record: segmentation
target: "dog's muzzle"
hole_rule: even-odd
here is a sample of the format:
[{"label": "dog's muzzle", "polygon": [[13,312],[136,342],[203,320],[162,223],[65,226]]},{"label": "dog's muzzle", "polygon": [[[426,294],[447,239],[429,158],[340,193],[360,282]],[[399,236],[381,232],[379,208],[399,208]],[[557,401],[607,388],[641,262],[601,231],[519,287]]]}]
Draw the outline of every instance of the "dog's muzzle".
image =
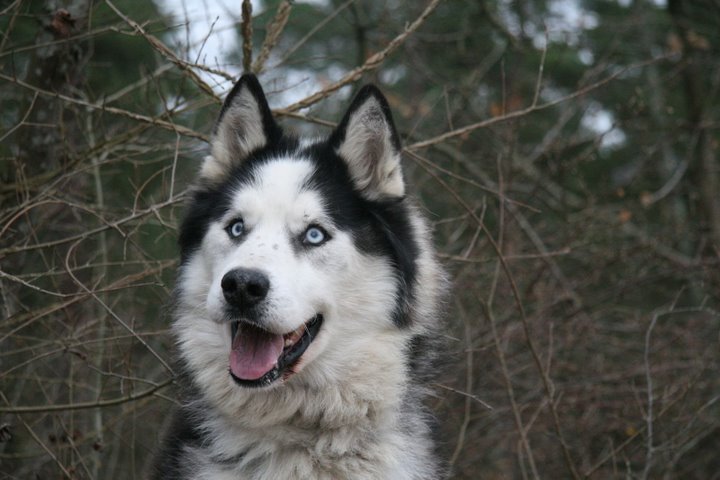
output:
[{"label": "dog's muzzle", "polygon": [[229,361],[230,376],[239,384],[248,387],[258,387],[270,385],[280,378],[286,379],[294,373],[294,368],[317,335],[324,320],[322,314],[317,314],[297,329],[285,334],[275,334],[248,322],[242,321],[234,321],[231,325],[232,346]]},{"label": "dog's muzzle", "polygon": [[287,378],[294,372],[293,368],[318,334],[323,318],[322,314],[317,314],[293,331],[282,334],[271,332],[262,322],[260,312],[270,290],[270,282],[267,276],[259,270],[244,268],[238,268],[226,272],[221,281],[221,288],[230,313],[232,346],[229,358],[229,368],[232,378],[241,385],[252,387],[269,385],[280,378]]}]

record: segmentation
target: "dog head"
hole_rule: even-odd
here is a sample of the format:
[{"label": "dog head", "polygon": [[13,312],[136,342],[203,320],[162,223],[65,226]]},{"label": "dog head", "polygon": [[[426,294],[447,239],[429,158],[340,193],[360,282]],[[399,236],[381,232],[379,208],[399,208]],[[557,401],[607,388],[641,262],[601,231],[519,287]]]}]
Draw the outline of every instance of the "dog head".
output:
[{"label": "dog head", "polygon": [[180,235],[182,265],[177,289],[178,305],[175,328],[184,360],[203,387],[227,395],[239,387],[271,387],[295,382],[330,383],[367,363],[368,356],[387,356],[389,362],[403,363],[404,342],[423,325],[418,319],[426,315],[433,298],[417,299],[415,285],[434,265],[423,222],[405,199],[405,187],[400,162],[400,143],[386,99],[375,86],[365,86],[356,96],[342,120],[328,138],[321,140],[299,140],[285,134],[275,121],[257,78],[244,75],[228,95],[213,132],[210,155],[206,157]]}]

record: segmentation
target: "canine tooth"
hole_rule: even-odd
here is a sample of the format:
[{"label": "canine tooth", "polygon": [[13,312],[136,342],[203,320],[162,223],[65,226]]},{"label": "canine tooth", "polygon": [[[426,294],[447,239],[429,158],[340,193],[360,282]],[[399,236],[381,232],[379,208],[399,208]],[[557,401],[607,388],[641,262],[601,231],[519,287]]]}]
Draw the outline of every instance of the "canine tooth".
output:
[{"label": "canine tooth", "polygon": [[303,324],[295,330],[284,335],[284,347],[286,348],[291,346],[298,342],[305,332],[307,328],[307,325]]}]

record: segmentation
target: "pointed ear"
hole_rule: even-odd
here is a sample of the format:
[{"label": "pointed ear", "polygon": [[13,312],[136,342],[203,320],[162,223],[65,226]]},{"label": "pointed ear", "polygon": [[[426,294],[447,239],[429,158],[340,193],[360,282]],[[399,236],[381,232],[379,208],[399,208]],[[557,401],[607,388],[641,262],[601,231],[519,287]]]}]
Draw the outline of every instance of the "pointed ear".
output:
[{"label": "pointed ear", "polygon": [[351,104],[343,119],[330,137],[330,144],[348,166],[354,184],[365,198],[372,200],[399,198],[404,196],[405,187],[400,164],[401,156],[401,146],[387,101],[378,88],[372,85],[367,85],[360,90]]},{"label": "pointed ear", "polygon": [[220,180],[244,160],[252,152],[267,145],[271,139],[280,134],[280,130],[275,122],[260,83],[254,75],[248,74],[242,76],[227,96],[213,131],[210,143],[211,149],[211,155],[205,158],[200,174],[201,178],[213,181]]}]

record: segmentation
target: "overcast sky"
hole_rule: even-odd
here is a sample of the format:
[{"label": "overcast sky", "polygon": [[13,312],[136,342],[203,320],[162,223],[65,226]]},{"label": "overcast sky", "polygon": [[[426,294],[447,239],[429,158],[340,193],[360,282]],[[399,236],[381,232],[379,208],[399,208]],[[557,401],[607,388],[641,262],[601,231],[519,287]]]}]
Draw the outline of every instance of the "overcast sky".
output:
[{"label": "overcast sky", "polygon": [[[241,47],[234,27],[241,19],[241,0],[158,0],[158,4],[164,13],[175,20],[175,40],[183,45],[190,45],[188,60],[214,67],[219,65],[221,69],[238,77],[242,71],[241,65],[226,63],[230,53],[238,53]],[[582,8],[578,0],[553,0],[550,5],[551,16],[545,20],[550,41],[572,42],[582,30],[595,28],[598,22],[597,15]],[[290,88],[278,95],[268,95],[271,106],[278,107],[294,102],[314,92],[313,81],[306,81],[312,77],[312,72],[300,70],[283,70],[284,86]],[[614,128],[614,118],[610,112],[597,105],[587,110],[583,123],[585,127],[604,135],[603,146],[607,147],[624,142],[624,133]],[[198,72],[220,95],[230,89],[232,84],[221,77],[200,71]],[[327,74],[330,80],[338,80],[345,72],[335,71],[329,66]],[[519,30],[519,25],[514,25],[514,19],[510,16],[503,18],[510,31]],[[252,0],[254,14],[261,12],[264,7],[262,0]],[[540,49],[545,44],[545,32],[538,31],[536,45]],[[295,3],[327,4],[327,0],[303,0]],[[594,60],[591,54],[583,58],[581,49],[581,60],[589,66]],[[629,6],[632,0],[615,0],[623,6]],[[664,6],[667,0],[652,0],[657,6]]]}]

